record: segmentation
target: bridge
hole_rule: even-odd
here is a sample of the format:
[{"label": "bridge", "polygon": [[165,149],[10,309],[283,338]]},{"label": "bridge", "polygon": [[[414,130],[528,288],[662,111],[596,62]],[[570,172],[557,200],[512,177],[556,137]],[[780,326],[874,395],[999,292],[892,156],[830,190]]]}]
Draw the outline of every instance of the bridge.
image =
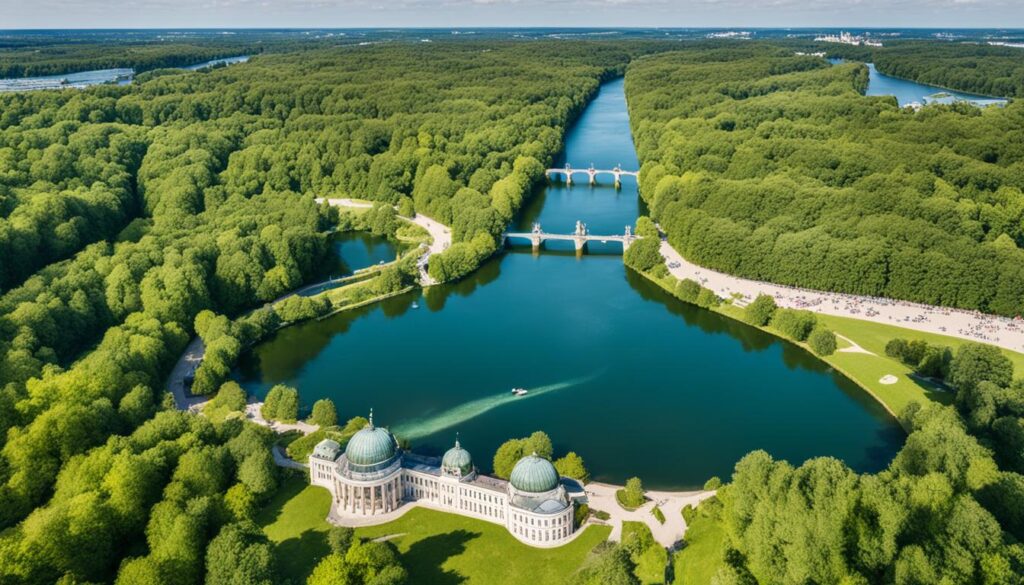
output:
[{"label": "bridge", "polygon": [[631,226],[625,226],[624,235],[591,235],[585,223],[577,220],[575,233],[569,234],[556,234],[544,232],[538,222],[534,224],[531,232],[507,232],[502,235],[502,246],[510,239],[525,239],[530,241],[534,250],[539,250],[543,243],[550,240],[559,241],[573,241],[577,252],[581,251],[586,247],[587,243],[592,241],[609,242],[620,242],[624,253],[628,249],[632,242],[640,237],[631,233]]},{"label": "bridge", "polygon": [[635,171],[637,172],[622,170],[618,164],[612,169],[596,169],[592,163],[589,168],[583,169],[574,169],[567,163],[564,168],[551,168],[546,170],[545,174],[549,179],[553,176],[558,175],[563,175],[567,185],[571,185],[573,181],[572,174],[584,174],[588,176],[589,184],[594,185],[599,174],[611,174],[614,178],[614,183],[616,187],[621,186],[621,176],[631,176],[639,178],[639,171]]}]

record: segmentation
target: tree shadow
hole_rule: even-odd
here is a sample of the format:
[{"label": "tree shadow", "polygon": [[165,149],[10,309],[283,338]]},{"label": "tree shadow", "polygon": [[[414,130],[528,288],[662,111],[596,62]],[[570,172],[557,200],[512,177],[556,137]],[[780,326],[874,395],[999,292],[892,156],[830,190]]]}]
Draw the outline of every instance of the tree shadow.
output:
[{"label": "tree shadow", "polygon": [[432,585],[457,585],[467,581],[467,577],[454,571],[444,569],[443,565],[448,558],[456,556],[465,551],[468,542],[481,536],[481,532],[473,532],[463,529],[428,537],[413,544],[403,556],[403,563],[416,583],[428,583]]},{"label": "tree shadow", "polygon": [[298,537],[288,539],[277,544],[275,548],[275,556],[278,561],[281,572],[294,583],[305,583],[319,562],[331,552],[324,533],[315,531],[307,530]]},{"label": "tree shadow", "polygon": [[307,487],[306,479],[303,475],[302,481],[289,481],[291,475],[298,475],[297,470],[283,470],[280,479],[280,487],[274,492],[270,501],[257,513],[256,522],[260,527],[265,527],[276,522],[282,516],[285,505]]}]

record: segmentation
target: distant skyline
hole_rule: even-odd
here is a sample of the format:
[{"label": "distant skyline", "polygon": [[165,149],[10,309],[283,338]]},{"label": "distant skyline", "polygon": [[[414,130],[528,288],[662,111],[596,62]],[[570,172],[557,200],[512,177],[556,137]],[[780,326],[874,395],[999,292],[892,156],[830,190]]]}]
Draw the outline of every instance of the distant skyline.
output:
[{"label": "distant skyline", "polygon": [[0,29],[49,28],[209,28],[490,27],[730,27],[880,27],[951,28],[1024,28],[1024,0],[294,0],[0,0]]}]

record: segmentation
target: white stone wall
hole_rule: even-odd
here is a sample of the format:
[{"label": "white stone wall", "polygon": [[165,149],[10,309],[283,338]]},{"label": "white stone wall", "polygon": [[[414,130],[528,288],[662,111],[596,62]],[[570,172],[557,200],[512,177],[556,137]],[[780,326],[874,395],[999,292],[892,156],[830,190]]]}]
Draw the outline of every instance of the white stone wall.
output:
[{"label": "white stone wall", "polygon": [[572,536],[574,529],[573,507],[569,506],[565,510],[552,514],[540,514],[513,507],[510,511],[510,518],[508,529],[517,539],[535,546],[556,546],[566,541]]},{"label": "white stone wall", "polygon": [[[372,481],[358,481],[343,477],[336,473],[336,463],[310,456],[310,484],[327,488],[331,493],[337,511],[342,514],[365,516],[388,513],[401,507],[404,502],[425,501],[441,509],[505,526],[517,539],[532,546],[545,547],[557,546],[569,540],[574,532],[574,509],[571,504],[564,510],[550,514],[533,512],[510,505],[510,495],[476,486],[453,477],[434,475],[395,466],[394,471]],[[560,488],[551,494],[552,498],[565,498]]]},{"label": "white stone wall", "polygon": [[310,477],[311,484],[327,488],[333,496],[335,495],[334,476],[334,462],[311,456],[309,459]]}]

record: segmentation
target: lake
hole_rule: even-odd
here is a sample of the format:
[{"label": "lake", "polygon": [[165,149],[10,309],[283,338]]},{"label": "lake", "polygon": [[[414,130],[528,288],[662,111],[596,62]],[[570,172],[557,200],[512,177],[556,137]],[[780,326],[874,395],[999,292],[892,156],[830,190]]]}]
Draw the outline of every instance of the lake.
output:
[{"label": "lake", "polygon": [[[108,84],[126,85],[132,82],[135,72],[133,68],[117,68],[113,69],[94,70],[56,75],[20,78],[0,79],[0,92],[9,91],[24,91],[46,89],[82,89],[93,85]],[[247,62],[250,56],[235,56],[225,58],[215,59],[182,68],[186,70],[195,71],[222,64],[228,65]]]},{"label": "lake", "polygon": [[[244,355],[234,375],[251,393],[261,396],[275,383],[297,386],[306,407],[324,396],[334,400],[342,419],[375,411],[375,421],[411,441],[415,450],[438,454],[451,445],[457,433],[481,470],[489,471],[494,451],[504,440],[543,430],[551,436],[558,456],[572,449],[583,457],[595,480],[620,483],[635,474],[650,488],[673,489],[695,488],[712,475],[728,477],[737,459],[757,448],[797,463],[814,456],[836,456],[859,471],[876,471],[887,465],[905,438],[896,421],[861,389],[800,348],[720,315],[680,302],[625,267],[615,247],[598,245],[579,257],[567,245],[564,251],[550,245],[538,255],[518,246],[492,259],[464,281],[407,294],[362,309],[286,328]],[[523,229],[538,220],[548,232],[571,231],[577,219],[588,223],[592,233],[621,233],[642,209],[634,179],[626,178],[622,187],[550,184],[528,203],[516,224]],[[637,168],[621,79],[606,84],[569,131],[558,165]],[[356,244],[339,252],[346,263],[372,262],[379,257]],[[530,389],[525,397],[512,397],[511,387]]]}]

